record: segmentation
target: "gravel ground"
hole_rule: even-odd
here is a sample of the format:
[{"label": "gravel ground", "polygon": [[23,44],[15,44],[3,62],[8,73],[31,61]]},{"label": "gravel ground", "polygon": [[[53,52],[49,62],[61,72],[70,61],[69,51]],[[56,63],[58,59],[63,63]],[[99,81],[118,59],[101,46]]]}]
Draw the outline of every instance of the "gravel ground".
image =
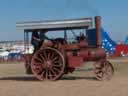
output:
[{"label": "gravel ground", "polygon": [[[99,81],[95,79],[94,78],[93,73],[94,72],[85,70],[81,71],[80,70],[66,76],[60,80],[52,82],[48,81],[43,82],[39,81],[32,76],[29,76],[25,75],[24,65],[22,64],[0,64],[0,96],[128,96],[128,76],[127,74],[123,75],[124,74],[123,72],[128,73],[128,72],[125,66],[125,69],[126,70],[118,70],[120,71],[116,70],[117,71],[113,77],[112,80],[108,81]],[[124,67],[116,66],[116,68],[117,69],[119,69],[117,67],[124,68]],[[126,65],[125,63],[124,66]],[[88,72],[83,72],[86,71]],[[128,66],[127,67],[128,69]]]},{"label": "gravel ground", "polygon": [[[29,80],[31,79],[24,80],[21,76],[20,78],[16,78],[12,80],[1,80],[0,83],[0,96],[128,96],[128,78],[113,78],[111,81],[107,82],[102,82],[91,80],[82,79],[72,80],[61,80],[54,82],[40,82],[33,80]],[[10,79],[12,79],[11,77]]]}]

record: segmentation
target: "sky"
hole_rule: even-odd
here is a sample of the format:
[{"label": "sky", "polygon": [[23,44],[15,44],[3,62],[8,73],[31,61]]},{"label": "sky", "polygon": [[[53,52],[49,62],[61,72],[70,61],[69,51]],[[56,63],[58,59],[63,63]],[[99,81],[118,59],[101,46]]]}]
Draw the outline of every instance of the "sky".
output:
[{"label": "sky", "polygon": [[11,40],[23,40],[23,31],[20,31],[16,29],[16,22],[23,21],[33,21],[46,20],[63,19],[80,18],[93,17],[98,15],[102,17],[102,26],[108,33],[113,40],[117,41],[119,40],[124,41],[126,37],[127,35],[128,37],[128,0],[0,0],[0,41]]}]

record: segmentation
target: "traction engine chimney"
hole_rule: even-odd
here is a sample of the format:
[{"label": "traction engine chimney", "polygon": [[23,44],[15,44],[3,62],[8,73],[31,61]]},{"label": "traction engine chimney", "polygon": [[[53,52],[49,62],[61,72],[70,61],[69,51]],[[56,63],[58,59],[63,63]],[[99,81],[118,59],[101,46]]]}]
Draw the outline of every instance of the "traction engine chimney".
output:
[{"label": "traction engine chimney", "polygon": [[96,34],[97,43],[97,47],[100,48],[102,44],[101,35],[101,17],[100,16],[96,16],[95,18],[95,22]]}]

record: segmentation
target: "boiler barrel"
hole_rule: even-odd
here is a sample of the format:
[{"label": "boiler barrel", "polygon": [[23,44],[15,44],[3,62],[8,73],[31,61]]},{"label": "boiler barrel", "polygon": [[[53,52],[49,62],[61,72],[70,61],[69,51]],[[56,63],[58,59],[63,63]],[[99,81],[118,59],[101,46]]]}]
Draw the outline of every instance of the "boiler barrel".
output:
[{"label": "boiler barrel", "polygon": [[102,48],[94,48],[96,49],[92,48],[88,48],[90,49],[82,50],[79,52],[79,56],[83,57],[84,61],[94,61],[102,59],[105,59],[106,57],[106,53],[104,49]]},{"label": "boiler barrel", "polygon": [[88,52],[88,60],[95,60],[93,61],[97,60],[104,59],[106,58],[106,53],[104,49],[102,48],[99,48],[95,49],[89,49]]}]

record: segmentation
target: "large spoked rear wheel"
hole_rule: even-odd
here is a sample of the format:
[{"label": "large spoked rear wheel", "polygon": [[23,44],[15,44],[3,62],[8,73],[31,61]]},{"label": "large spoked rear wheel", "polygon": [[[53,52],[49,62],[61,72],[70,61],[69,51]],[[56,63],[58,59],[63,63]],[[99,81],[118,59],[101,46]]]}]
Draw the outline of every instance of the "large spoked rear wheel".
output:
[{"label": "large spoked rear wheel", "polygon": [[58,79],[63,75],[65,67],[65,63],[63,55],[57,50],[56,49],[47,47],[47,48],[40,49],[40,50],[35,53],[32,59],[31,64],[31,68],[34,75],[40,80],[56,80]]},{"label": "large spoked rear wheel", "polygon": [[101,60],[97,62],[94,64],[94,71],[95,75],[98,80],[106,81],[111,79],[113,75],[114,71],[114,69],[112,65],[109,61],[103,60]]}]

